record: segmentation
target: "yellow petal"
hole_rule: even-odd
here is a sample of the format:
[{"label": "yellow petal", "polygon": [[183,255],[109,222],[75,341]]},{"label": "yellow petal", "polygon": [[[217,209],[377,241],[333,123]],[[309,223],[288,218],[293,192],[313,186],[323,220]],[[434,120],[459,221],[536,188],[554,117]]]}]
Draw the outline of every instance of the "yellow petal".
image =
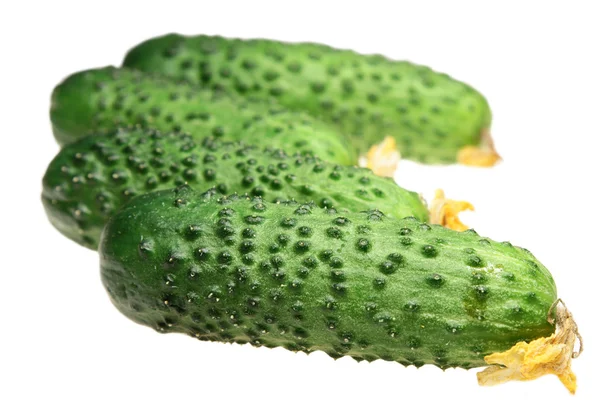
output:
[{"label": "yellow petal", "polygon": [[397,149],[396,142],[394,138],[390,136],[386,136],[382,142],[371,147],[367,154],[366,167],[372,170],[377,176],[393,177],[395,171],[400,160],[400,154]]},{"label": "yellow petal", "polygon": [[480,146],[466,146],[460,149],[457,158],[458,162],[463,165],[483,167],[490,167],[496,164],[501,158],[495,148],[490,132],[487,129],[482,132]]},{"label": "yellow petal", "polygon": [[457,231],[463,231],[469,229],[467,226],[460,221],[458,214],[463,211],[473,211],[474,207],[471,203],[464,201],[459,201],[448,199],[446,198],[443,190],[437,189],[433,200],[430,207],[430,223],[434,224],[438,224]]}]

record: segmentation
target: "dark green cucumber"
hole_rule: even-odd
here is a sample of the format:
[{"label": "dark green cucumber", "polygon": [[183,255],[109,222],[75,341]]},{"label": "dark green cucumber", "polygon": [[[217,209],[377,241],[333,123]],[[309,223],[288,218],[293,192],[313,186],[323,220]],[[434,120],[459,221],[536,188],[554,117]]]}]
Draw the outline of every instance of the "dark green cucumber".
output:
[{"label": "dark green cucumber", "polygon": [[180,332],[205,340],[242,343],[307,352],[321,350],[334,357],[348,355],[359,360],[383,359],[413,365],[434,364],[440,367],[475,367],[485,365],[484,355],[509,349],[517,342],[550,335],[554,328],[547,320],[547,313],[556,298],[555,284],[548,270],[527,250],[481,237],[473,231],[458,232],[410,219],[390,218],[375,210],[353,214],[291,203],[268,204],[257,198],[219,197],[213,193],[199,194],[185,186],[172,190],[155,192],[136,197],[110,219],[103,232],[100,247],[102,281],[116,307],[130,319],[163,332]]},{"label": "dark green cucumber", "polygon": [[154,130],[135,129],[131,130],[120,130],[107,135],[91,135],[64,147],[50,164],[43,179],[42,199],[48,216],[53,225],[67,237],[89,248],[96,249],[101,231],[107,219],[123,204],[133,196],[155,190],[172,188],[187,182],[196,189],[207,190],[213,186],[222,194],[236,193],[262,197],[268,202],[293,199],[304,202],[313,201],[319,206],[358,211],[377,208],[391,217],[414,216],[423,222],[428,219],[428,210],[417,194],[401,188],[392,179],[375,176],[369,169],[328,164],[312,156],[288,155],[280,150],[254,147],[237,143],[225,143],[209,139],[197,141],[187,134],[179,133],[164,134]]},{"label": "dark green cucumber", "polygon": [[203,35],[191,36],[171,34],[143,42],[129,51],[124,60],[124,66],[186,80],[209,87],[264,98],[273,98],[290,109],[305,111],[316,117],[334,124],[342,131],[352,134],[354,145],[360,152],[389,135],[396,138],[403,157],[427,163],[454,163],[458,152],[463,146],[479,144],[482,132],[490,127],[491,111],[485,98],[470,86],[429,68],[404,61],[394,61],[379,55],[366,55],[312,43],[288,43],[260,39],[244,40]]},{"label": "dark green cucumber", "polygon": [[247,143],[272,146],[293,153],[299,152],[316,154],[324,160],[344,165],[356,165],[357,157],[345,137],[331,128],[307,115],[296,112],[290,112],[270,101],[256,101],[235,96],[214,93],[208,90],[195,89],[192,85],[179,83],[161,77],[144,74],[138,71],[122,70],[109,67],[73,74],[56,87],[52,95],[51,118],[56,139],[61,144],[69,143],[88,134],[114,130],[116,126],[138,125],[168,131],[184,131],[200,139],[211,135],[232,140],[243,140]]}]

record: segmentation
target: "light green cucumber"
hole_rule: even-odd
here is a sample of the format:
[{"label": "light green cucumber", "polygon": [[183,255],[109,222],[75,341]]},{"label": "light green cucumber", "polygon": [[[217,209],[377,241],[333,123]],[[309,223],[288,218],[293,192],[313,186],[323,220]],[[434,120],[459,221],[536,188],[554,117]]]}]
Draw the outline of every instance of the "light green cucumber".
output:
[{"label": "light green cucumber", "polygon": [[167,131],[184,131],[199,139],[209,136],[222,137],[228,140],[242,140],[248,144],[267,145],[285,150],[290,153],[315,154],[324,160],[344,165],[356,165],[357,157],[345,136],[307,115],[297,112],[290,112],[270,101],[259,101],[196,88],[192,85],[179,83],[160,77],[129,70],[107,67],[79,72],[70,76],[54,89],[52,96],[51,119],[56,140],[64,145],[91,133],[95,134],[112,131],[115,127],[136,125]]},{"label": "light green cucumber", "polygon": [[274,98],[282,105],[294,110],[301,110],[338,127],[340,131],[351,134],[355,148],[362,152],[388,135],[395,137],[404,158],[430,163],[454,163],[461,148],[482,143],[482,133],[490,129],[491,113],[487,100],[480,93],[468,85],[424,66],[405,61],[395,61],[380,55],[367,55],[313,43],[287,43],[273,40],[251,39],[246,40],[203,35],[191,36],[171,34],[148,40],[132,48],[124,59],[123,66],[186,80],[214,90],[222,90],[259,98]]},{"label": "light green cucumber", "polygon": [[54,226],[67,237],[89,248],[96,249],[101,231],[106,221],[120,207],[134,196],[155,190],[173,188],[184,183],[203,191],[214,187],[221,194],[237,193],[263,197],[269,203],[283,200],[312,201],[319,207],[334,207],[340,210],[360,211],[377,208],[391,217],[399,218],[413,216],[422,221],[428,221],[428,210],[416,193],[401,188],[390,178],[378,177],[367,169],[329,164],[311,156],[289,155],[282,151],[268,147],[261,148],[206,139],[200,142],[183,133],[163,133],[153,130],[136,129],[130,130],[121,129],[107,135],[91,135],[64,147],[50,164],[44,176],[42,199],[47,215]]}]

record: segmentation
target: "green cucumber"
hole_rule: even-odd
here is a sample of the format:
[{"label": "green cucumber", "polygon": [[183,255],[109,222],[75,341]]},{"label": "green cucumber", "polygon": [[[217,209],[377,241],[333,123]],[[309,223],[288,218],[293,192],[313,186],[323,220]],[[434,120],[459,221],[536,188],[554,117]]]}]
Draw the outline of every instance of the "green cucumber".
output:
[{"label": "green cucumber", "polygon": [[187,182],[195,188],[204,191],[214,186],[221,194],[237,193],[263,197],[267,203],[281,200],[314,201],[318,206],[359,211],[375,207],[390,216],[399,218],[412,215],[423,221],[428,220],[428,210],[417,194],[401,188],[392,179],[377,176],[367,169],[329,164],[311,156],[289,155],[280,150],[269,148],[262,149],[237,143],[225,143],[209,139],[197,142],[190,135],[176,132],[164,134],[154,130],[120,130],[107,135],[90,135],[63,148],[50,164],[44,176],[42,199],[48,216],[53,225],[67,237],[89,248],[96,249],[101,231],[107,219],[123,204],[136,195],[155,190],[172,188]]},{"label": "green cucumber", "polygon": [[248,144],[269,145],[293,153],[299,152],[316,154],[324,160],[344,165],[355,165],[357,157],[344,136],[322,123],[305,114],[288,111],[272,102],[247,99],[194,88],[190,85],[178,83],[171,80],[134,71],[106,67],[101,69],[89,70],[73,74],[54,89],[52,96],[51,119],[56,139],[61,144],[69,143],[88,134],[112,131],[117,126],[139,125],[166,131],[186,131],[198,139],[209,136],[224,137],[230,140],[243,140]]},{"label": "green cucumber", "polygon": [[103,232],[100,247],[102,281],[114,305],[130,319],[161,332],[179,332],[204,340],[241,343],[308,352],[321,350],[335,358],[347,355],[359,360],[380,359],[415,365],[433,364],[443,368],[484,366],[484,355],[507,350],[518,342],[550,335],[555,328],[547,320],[547,314],[556,298],[555,284],[549,271],[527,250],[481,237],[473,231],[458,232],[410,219],[391,218],[376,210],[356,213],[317,208],[292,202],[269,204],[259,198],[221,197],[212,190],[202,195],[185,186],[173,190],[159,191],[136,197],[110,219]]},{"label": "green cucumber", "polygon": [[394,136],[404,158],[430,163],[451,163],[456,161],[459,150],[466,146],[480,144],[482,133],[490,127],[491,112],[487,101],[481,94],[468,85],[424,66],[404,61],[394,61],[380,55],[366,55],[312,43],[286,43],[272,40],[254,39],[246,40],[203,35],[191,36],[170,34],[148,40],[131,49],[124,59],[123,66],[185,80],[211,88],[262,98],[276,98],[279,103],[293,110],[301,110],[337,126],[340,130],[351,134],[355,148],[364,152],[369,146],[379,142],[387,135]]}]

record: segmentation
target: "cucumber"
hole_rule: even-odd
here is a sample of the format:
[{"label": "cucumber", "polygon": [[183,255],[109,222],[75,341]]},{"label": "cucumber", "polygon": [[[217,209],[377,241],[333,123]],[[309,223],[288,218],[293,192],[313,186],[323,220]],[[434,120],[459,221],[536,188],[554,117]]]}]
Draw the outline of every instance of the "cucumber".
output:
[{"label": "cucumber", "polygon": [[186,80],[209,88],[264,98],[274,98],[281,104],[293,110],[302,110],[320,119],[332,123],[342,131],[351,134],[355,148],[363,152],[388,135],[395,137],[404,158],[429,163],[454,163],[462,147],[481,144],[482,135],[491,125],[491,112],[487,100],[472,87],[427,67],[404,61],[393,61],[381,55],[367,55],[313,43],[286,43],[272,40],[254,39],[237,39],[203,35],[191,36],[170,34],[148,40],[131,49],[125,56],[123,66]]},{"label": "cucumber", "polygon": [[383,359],[409,365],[433,364],[442,368],[453,367],[471,368],[485,365],[484,355],[509,349],[517,342],[547,336],[553,332],[553,325],[547,321],[547,313],[556,298],[556,288],[550,272],[527,250],[481,237],[473,231],[458,232],[412,219],[391,218],[376,210],[361,212],[341,212],[293,202],[270,204],[261,200],[235,196],[223,197],[212,191],[200,195],[185,185],[174,190],[159,191],[136,197],[111,218],[103,231],[100,248],[102,282],[116,308],[132,320],[161,332],[180,332],[203,340],[241,343],[306,352],[321,350],[335,358],[347,355],[359,360]]},{"label": "cucumber", "polygon": [[123,204],[136,195],[155,190],[172,188],[187,182],[192,186],[203,191],[213,187],[221,194],[237,193],[263,197],[266,202],[294,199],[301,202],[312,201],[318,206],[360,211],[375,207],[392,217],[414,216],[420,220],[428,221],[428,210],[417,194],[401,188],[391,179],[377,176],[367,169],[329,164],[312,156],[288,155],[281,150],[218,141],[208,138],[197,142],[190,135],[178,132],[166,133],[139,128],[130,130],[121,129],[106,135],[90,135],[63,148],[50,164],[44,176],[42,198],[49,220],[65,236],[89,248],[96,249],[101,231],[107,219]]},{"label": "cucumber", "polygon": [[243,140],[248,143],[261,145],[267,143],[272,146],[293,153],[299,152],[316,154],[324,160],[344,165],[355,165],[357,157],[345,136],[307,115],[296,112],[290,112],[270,101],[261,101],[214,93],[208,90],[197,89],[188,84],[177,83],[171,80],[134,71],[106,67],[99,69],[83,71],[70,76],[54,89],[52,96],[51,119],[56,140],[61,144],[69,143],[90,133],[99,133],[111,131],[117,126],[138,125],[168,131],[186,131],[198,139],[209,136],[224,137],[230,140]]}]

